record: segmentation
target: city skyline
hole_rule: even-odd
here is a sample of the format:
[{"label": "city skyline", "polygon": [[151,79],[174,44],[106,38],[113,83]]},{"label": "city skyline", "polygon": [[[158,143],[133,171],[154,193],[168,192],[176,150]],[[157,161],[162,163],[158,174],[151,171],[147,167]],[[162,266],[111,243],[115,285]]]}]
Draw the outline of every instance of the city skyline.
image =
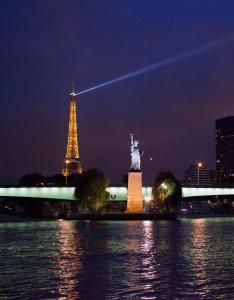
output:
[{"label": "city skyline", "polygon": [[[2,38],[1,56],[3,61],[0,73],[1,83],[0,96],[2,108],[0,112],[2,135],[0,182],[7,180],[15,181],[24,174],[36,171],[48,175],[59,173],[64,162],[64,151],[66,144],[69,109],[69,99],[72,83],[75,79],[77,91],[81,91],[100,82],[104,82],[134,70],[232,34],[233,22],[232,9],[234,5],[231,1],[227,1],[225,6],[219,1],[208,1],[204,4],[191,7],[184,0],[179,6],[167,1],[176,10],[176,15],[168,11],[162,0],[157,4],[152,1],[132,5],[130,1],[111,1],[104,7],[100,7],[97,0],[90,3],[71,1],[70,6],[52,1],[45,6],[35,2],[30,5],[25,0],[20,3],[1,3],[1,34]],[[128,170],[130,162],[128,145],[129,133],[134,131],[141,141],[141,146],[145,153],[142,164],[145,180],[149,181],[160,169],[171,170],[182,180],[184,171],[190,164],[201,160],[210,168],[215,169],[215,120],[233,114],[234,110],[234,93],[233,82],[234,72],[232,67],[234,42],[154,71],[139,77],[83,95],[78,95],[78,119],[80,147],[80,155],[84,168],[99,167],[114,182],[120,182],[124,173]],[[12,20],[9,24],[9,15]]]}]

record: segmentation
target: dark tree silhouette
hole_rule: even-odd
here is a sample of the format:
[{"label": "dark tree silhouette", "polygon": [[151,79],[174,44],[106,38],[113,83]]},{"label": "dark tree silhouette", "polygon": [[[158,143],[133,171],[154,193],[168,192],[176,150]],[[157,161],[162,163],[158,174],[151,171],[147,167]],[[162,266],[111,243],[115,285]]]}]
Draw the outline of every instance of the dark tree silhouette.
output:
[{"label": "dark tree silhouette", "polygon": [[77,177],[77,185],[75,191],[75,197],[78,201],[80,210],[85,210],[97,212],[98,210],[106,205],[109,197],[109,193],[106,190],[110,183],[108,178],[104,176],[103,172],[97,169],[91,169],[84,172]]},{"label": "dark tree silhouette", "polygon": [[56,174],[52,176],[46,178],[45,181],[46,185],[64,185],[66,182],[65,177],[61,174]]},{"label": "dark tree silhouette", "polygon": [[178,181],[172,173],[168,171],[169,172],[160,172],[155,178],[153,182],[152,192],[154,200],[154,204],[158,207],[161,212],[174,213],[178,210],[177,209],[182,197],[182,190],[180,182]]},{"label": "dark tree silhouette", "polygon": [[122,182],[125,187],[128,187],[128,173],[127,172],[123,175],[122,180]]},{"label": "dark tree silhouette", "polygon": [[41,174],[37,173],[31,173],[33,174],[28,174],[24,176],[20,179],[20,185],[27,186],[35,186],[44,185],[45,183],[45,179]]}]

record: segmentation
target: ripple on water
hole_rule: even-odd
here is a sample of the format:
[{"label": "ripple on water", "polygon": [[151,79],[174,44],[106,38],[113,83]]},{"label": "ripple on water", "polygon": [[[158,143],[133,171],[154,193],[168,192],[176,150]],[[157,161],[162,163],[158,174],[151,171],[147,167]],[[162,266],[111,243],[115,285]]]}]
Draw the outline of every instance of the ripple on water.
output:
[{"label": "ripple on water", "polygon": [[0,223],[0,299],[166,299],[234,299],[234,286],[233,282],[234,272],[233,258],[234,254],[234,218],[228,219],[211,219],[183,220],[175,222],[132,221],[126,222],[76,222],[70,221],[50,222]]}]

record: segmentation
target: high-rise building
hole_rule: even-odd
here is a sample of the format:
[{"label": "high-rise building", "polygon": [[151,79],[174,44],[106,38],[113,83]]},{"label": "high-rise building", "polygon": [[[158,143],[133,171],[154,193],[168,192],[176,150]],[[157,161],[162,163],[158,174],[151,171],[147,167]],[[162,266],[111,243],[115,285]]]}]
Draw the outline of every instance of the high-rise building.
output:
[{"label": "high-rise building", "polygon": [[184,178],[185,176],[183,184],[184,183],[186,185],[212,185],[214,182],[214,171],[206,168],[202,163],[200,166],[199,165],[191,165],[186,171],[185,169]]},{"label": "high-rise building", "polygon": [[68,138],[66,156],[65,163],[63,169],[62,168],[62,173],[64,176],[68,176],[72,174],[82,173],[82,167],[79,156],[78,138],[77,121],[77,93],[75,93],[74,83],[73,85],[73,89],[70,95],[70,106],[69,123]]},{"label": "high-rise building", "polygon": [[227,117],[216,120],[216,180],[218,184],[227,183],[234,183],[234,116],[229,116]]}]

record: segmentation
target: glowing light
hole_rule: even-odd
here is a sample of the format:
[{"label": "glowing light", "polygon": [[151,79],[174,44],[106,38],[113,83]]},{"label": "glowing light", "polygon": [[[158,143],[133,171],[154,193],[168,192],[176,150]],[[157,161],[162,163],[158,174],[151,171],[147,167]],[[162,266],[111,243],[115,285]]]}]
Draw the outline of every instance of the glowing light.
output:
[{"label": "glowing light", "polygon": [[145,196],[144,200],[148,203],[151,201],[151,197],[149,196]]},{"label": "glowing light", "polygon": [[160,186],[164,189],[167,189],[167,185],[163,182]]},{"label": "glowing light", "polygon": [[201,168],[203,166],[202,162],[198,162],[198,168]]},{"label": "glowing light", "polygon": [[194,55],[197,55],[203,52],[205,52],[213,48],[219,47],[233,41],[234,40],[234,36],[233,35],[229,35],[229,36],[221,38],[212,42],[203,45],[179,54],[175,55],[174,57],[168,58],[163,60],[147,66],[128,73],[124,75],[115,78],[106,82],[104,82],[92,87],[79,92],[78,91],[78,95],[81,95],[95,90],[121,81],[135,77],[154,70],[170,64],[190,57]]}]

